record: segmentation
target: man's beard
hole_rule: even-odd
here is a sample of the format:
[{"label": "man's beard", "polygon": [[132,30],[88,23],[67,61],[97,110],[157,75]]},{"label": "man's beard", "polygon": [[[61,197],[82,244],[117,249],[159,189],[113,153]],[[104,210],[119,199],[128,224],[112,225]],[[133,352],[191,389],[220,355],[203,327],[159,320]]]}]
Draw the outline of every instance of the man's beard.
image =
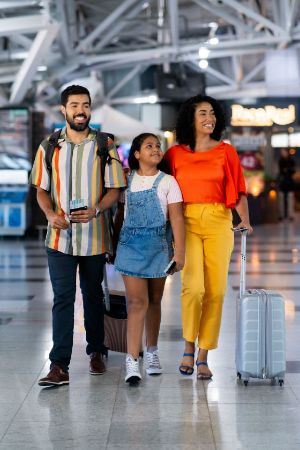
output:
[{"label": "man's beard", "polygon": [[75,124],[74,120],[67,114],[66,115],[66,120],[70,127],[72,129],[79,132],[83,131],[87,129],[91,118],[91,116],[88,117],[84,114],[77,114],[77,116],[83,116],[88,119],[84,122]]}]

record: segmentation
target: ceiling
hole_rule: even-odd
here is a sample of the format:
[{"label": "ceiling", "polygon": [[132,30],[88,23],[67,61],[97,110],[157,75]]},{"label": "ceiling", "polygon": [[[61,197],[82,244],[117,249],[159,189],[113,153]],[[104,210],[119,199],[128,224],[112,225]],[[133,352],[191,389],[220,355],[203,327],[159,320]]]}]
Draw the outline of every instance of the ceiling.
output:
[{"label": "ceiling", "polygon": [[[267,96],[266,64],[271,50],[275,50],[281,55],[290,51],[298,53],[300,42],[300,9],[298,0],[75,0],[0,0],[0,105],[17,104],[26,101],[42,103],[46,105],[56,104],[61,86],[74,80],[88,79],[95,97],[110,104],[129,103],[139,96],[153,93],[150,87],[143,91],[139,79],[153,66],[161,66],[164,72],[179,66],[180,71],[205,72],[207,93],[219,98]],[[204,47],[203,54],[199,57],[199,47]],[[200,69],[199,61],[202,57],[202,67],[209,65],[204,69]]]}]

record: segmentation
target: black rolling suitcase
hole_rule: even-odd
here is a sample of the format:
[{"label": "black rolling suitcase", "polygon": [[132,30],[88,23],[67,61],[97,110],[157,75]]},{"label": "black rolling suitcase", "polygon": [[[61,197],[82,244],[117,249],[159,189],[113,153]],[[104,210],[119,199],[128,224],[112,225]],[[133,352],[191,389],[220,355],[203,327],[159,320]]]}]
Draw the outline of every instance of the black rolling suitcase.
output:
[{"label": "black rolling suitcase", "polygon": [[[107,348],[109,350],[116,352],[127,353],[127,300],[123,291],[109,290],[107,276],[106,266],[105,265],[103,275],[104,306],[104,325],[105,337],[104,344]],[[143,357],[143,346],[141,342],[141,347],[140,356]]]},{"label": "black rolling suitcase", "polygon": [[115,291],[109,291],[107,277],[106,265],[104,267],[103,277],[104,305],[104,325],[105,337],[104,344],[109,350],[117,352],[127,353],[127,309],[126,298],[123,292]]}]

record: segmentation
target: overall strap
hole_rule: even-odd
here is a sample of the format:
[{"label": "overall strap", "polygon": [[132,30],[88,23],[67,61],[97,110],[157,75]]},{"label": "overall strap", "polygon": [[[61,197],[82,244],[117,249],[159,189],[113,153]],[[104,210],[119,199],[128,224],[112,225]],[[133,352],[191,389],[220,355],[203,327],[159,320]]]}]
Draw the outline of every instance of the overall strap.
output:
[{"label": "overall strap", "polygon": [[152,188],[153,188],[157,189],[158,185],[162,179],[166,174],[163,172],[161,172],[153,184]]},{"label": "overall strap", "polygon": [[135,174],[135,170],[133,170],[128,177],[128,178],[127,190],[129,191],[131,190],[131,186],[134,175]]}]

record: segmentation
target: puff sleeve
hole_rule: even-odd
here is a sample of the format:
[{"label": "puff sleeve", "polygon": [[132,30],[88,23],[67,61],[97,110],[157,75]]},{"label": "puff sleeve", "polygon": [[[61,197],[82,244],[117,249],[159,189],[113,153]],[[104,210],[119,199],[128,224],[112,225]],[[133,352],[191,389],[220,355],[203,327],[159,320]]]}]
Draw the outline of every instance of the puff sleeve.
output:
[{"label": "puff sleeve", "polygon": [[235,149],[230,145],[226,148],[225,163],[225,197],[226,201],[225,203],[227,208],[234,208],[239,199],[241,194],[247,195],[245,181],[240,161],[237,153]]},{"label": "puff sleeve", "polygon": [[168,149],[164,155],[164,160],[167,167],[167,173],[175,177],[176,176],[175,163],[174,158],[175,160],[175,156],[176,148],[179,146],[174,146],[169,149]]}]

